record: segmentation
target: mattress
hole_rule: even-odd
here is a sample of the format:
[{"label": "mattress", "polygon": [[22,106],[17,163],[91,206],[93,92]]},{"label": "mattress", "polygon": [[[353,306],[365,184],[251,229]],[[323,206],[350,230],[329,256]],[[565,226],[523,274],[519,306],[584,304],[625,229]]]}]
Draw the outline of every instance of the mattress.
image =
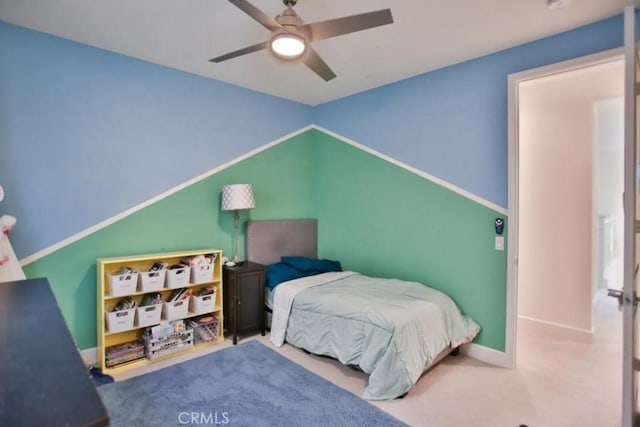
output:
[{"label": "mattress", "polygon": [[273,310],[273,302],[274,290],[271,289],[267,287],[265,287],[265,303],[266,307],[270,310]]}]

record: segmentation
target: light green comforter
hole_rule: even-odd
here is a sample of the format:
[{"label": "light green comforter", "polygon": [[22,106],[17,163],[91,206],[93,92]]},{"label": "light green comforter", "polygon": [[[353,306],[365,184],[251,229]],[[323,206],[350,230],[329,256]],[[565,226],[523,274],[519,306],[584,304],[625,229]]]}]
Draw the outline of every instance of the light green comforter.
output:
[{"label": "light green comforter", "polygon": [[286,329],[286,341],[295,346],[303,348],[315,354],[328,355],[337,359],[343,364],[356,365],[369,375],[369,383],[363,395],[365,399],[377,400],[397,398],[407,392],[443,349],[450,345],[454,347],[471,341],[480,330],[479,326],[467,316],[463,316],[453,301],[445,294],[419,283],[390,279],[372,278],[355,273],[348,276],[303,290],[295,296]]}]

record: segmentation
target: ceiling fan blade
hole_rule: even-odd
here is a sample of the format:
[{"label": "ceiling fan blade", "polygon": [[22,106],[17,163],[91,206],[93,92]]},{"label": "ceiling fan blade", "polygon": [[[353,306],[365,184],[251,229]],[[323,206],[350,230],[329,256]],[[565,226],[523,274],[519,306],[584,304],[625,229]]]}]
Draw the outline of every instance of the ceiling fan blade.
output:
[{"label": "ceiling fan blade", "polygon": [[259,50],[264,49],[268,46],[268,42],[265,41],[254,45],[250,46],[216,57],[209,60],[211,62],[219,63],[220,62],[240,56],[254,52]]},{"label": "ceiling fan blade", "polygon": [[297,28],[308,33],[311,41],[317,41],[349,33],[363,30],[393,23],[393,19],[390,8],[382,10],[355,15],[302,25]]},{"label": "ceiling fan blade", "polygon": [[245,0],[227,0],[233,4],[266,28],[271,31],[278,29],[282,27],[275,19],[267,15],[247,1]]},{"label": "ceiling fan blade", "polygon": [[302,60],[309,68],[326,81],[328,81],[336,77],[336,75],[312,47],[308,45],[307,50],[305,55]]}]

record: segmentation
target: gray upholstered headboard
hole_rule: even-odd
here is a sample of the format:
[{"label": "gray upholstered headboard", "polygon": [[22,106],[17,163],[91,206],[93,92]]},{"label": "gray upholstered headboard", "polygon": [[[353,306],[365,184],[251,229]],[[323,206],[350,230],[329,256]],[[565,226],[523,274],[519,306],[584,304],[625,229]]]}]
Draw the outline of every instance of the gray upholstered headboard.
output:
[{"label": "gray upholstered headboard", "polygon": [[267,265],[280,262],[280,256],[303,256],[311,258],[317,258],[317,219],[294,219],[292,220],[272,220],[248,221],[246,228],[246,252],[247,260]]}]

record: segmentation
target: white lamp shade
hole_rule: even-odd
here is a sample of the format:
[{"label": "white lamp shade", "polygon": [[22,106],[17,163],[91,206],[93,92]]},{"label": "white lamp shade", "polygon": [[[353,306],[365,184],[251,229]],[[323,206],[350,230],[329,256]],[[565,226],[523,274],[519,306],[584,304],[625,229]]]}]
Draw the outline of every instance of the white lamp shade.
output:
[{"label": "white lamp shade", "polygon": [[234,184],[222,186],[222,210],[234,210],[251,209],[255,207],[255,202],[251,184]]}]

